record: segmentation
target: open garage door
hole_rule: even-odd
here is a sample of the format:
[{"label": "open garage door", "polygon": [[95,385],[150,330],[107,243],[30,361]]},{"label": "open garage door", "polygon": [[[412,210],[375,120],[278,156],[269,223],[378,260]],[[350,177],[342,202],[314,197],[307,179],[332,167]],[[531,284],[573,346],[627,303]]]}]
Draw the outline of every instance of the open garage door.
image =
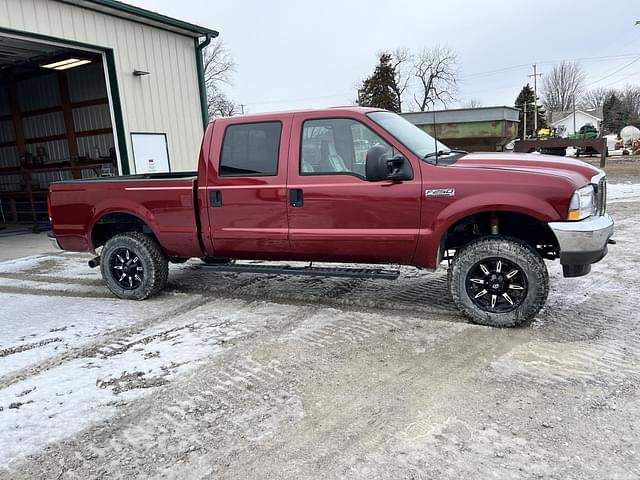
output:
[{"label": "open garage door", "polygon": [[8,224],[29,224],[36,230],[46,228],[48,221],[46,195],[49,183],[55,181],[118,175],[119,158],[104,58],[104,53],[38,42],[29,39],[0,35],[0,222]]}]

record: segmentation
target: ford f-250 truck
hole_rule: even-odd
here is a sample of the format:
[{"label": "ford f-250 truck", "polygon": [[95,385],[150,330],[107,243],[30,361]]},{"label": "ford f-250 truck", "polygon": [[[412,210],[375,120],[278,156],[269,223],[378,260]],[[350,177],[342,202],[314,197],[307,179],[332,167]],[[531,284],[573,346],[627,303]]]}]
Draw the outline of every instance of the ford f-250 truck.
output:
[{"label": "ford f-250 truck", "polygon": [[534,317],[545,303],[550,285],[544,259],[559,259],[566,277],[583,276],[606,254],[614,223],[606,211],[606,174],[583,162],[542,155],[494,153],[473,154],[451,149],[394,113],[378,109],[339,108],[243,116],[215,120],[209,124],[203,139],[197,173],[157,174],[52,183],[49,194],[53,244],[65,250],[101,252],[88,263],[99,267],[108,288],[119,298],[142,300],[162,290],[168,278],[168,264],[199,256],[215,271],[258,272],[396,278],[399,271],[382,268],[310,266],[233,262],[243,260],[331,262],[349,264],[407,265],[433,270],[448,262],[450,292],[458,308],[474,322],[494,326],[514,326]]}]

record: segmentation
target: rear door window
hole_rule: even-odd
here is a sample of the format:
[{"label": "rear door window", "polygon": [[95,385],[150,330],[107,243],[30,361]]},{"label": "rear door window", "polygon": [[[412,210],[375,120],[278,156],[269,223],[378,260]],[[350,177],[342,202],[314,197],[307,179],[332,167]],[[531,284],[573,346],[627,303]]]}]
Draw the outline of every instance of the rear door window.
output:
[{"label": "rear door window", "polygon": [[247,176],[253,177],[260,176],[277,176],[280,140],[283,125],[279,122],[260,122],[262,123],[241,124],[231,125],[226,128],[224,136],[220,161],[219,175],[223,177],[228,176],[240,177]]}]

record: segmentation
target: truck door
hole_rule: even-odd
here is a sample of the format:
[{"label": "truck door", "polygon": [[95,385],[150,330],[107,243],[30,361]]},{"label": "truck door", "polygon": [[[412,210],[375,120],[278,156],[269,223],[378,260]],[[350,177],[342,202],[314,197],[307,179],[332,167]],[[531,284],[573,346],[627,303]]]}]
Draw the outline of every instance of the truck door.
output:
[{"label": "truck door", "polygon": [[284,115],[272,116],[266,115],[257,119],[253,117],[250,123],[243,122],[241,117],[216,120],[207,164],[206,199],[208,206],[209,229],[205,231],[204,238],[208,254],[223,257],[238,257],[272,259],[287,258],[290,254],[288,234],[286,175],[291,116]]},{"label": "truck door", "polygon": [[[416,247],[420,221],[421,181],[419,165],[412,164],[413,180],[397,182],[388,181],[370,182],[365,177],[365,159],[368,149],[377,144],[386,146],[390,154],[397,154],[401,146],[394,145],[392,139],[374,123],[360,117],[327,117],[326,112],[295,114],[293,121],[289,162],[288,191],[289,232],[292,251],[295,258],[345,262],[384,263],[410,263]],[[404,152],[400,151],[410,163],[414,161]]]}]

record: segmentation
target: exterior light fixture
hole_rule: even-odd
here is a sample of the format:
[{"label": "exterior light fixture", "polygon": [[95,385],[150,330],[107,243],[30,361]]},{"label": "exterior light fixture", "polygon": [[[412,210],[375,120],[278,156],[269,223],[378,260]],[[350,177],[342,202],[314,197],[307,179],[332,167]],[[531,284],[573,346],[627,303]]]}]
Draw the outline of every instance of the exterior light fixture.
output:
[{"label": "exterior light fixture", "polygon": [[133,71],[133,75],[138,77],[140,76],[149,75],[149,72],[147,71],[137,70],[137,69]]},{"label": "exterior light fixture", "polygon": [[91,60],[74,58],[70,58],[62,60],[55,62],[41,65],[42,68],[45,68],[57,70],[64,70],[77,67],[86,64],[91,63]]}]

